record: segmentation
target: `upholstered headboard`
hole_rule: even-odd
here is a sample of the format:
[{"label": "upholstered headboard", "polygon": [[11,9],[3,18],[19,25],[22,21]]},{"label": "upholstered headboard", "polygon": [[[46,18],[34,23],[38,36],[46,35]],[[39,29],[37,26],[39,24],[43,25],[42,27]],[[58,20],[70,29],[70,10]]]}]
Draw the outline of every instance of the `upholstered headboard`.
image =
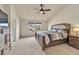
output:
[{"label": "upholstered headboard", "polygon": [[69,38],[70,32],[70,24],[66,23],[62,23],[60,24],[56,24],[51,26],[51,30],[55,32],[60,32],[60,31],[68,33],[67,34],[68,39]]},{"label": "upholstered headboard", "polygon": [[61,30],[66,29],[70,29],[70,24],[66,23],[62,23],[60,24],[56,24],[51,26],[51,30],[56,29],[63,29]]}]

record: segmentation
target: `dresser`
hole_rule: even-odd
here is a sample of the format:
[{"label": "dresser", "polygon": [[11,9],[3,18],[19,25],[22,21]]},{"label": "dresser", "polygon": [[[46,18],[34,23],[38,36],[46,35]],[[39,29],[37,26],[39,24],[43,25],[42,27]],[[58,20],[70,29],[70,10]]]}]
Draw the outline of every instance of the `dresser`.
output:
[{"label": "dresser", "polygon": [[75,48],[79,49],[79,37],[73,36],[69,36],[69,45]]}]

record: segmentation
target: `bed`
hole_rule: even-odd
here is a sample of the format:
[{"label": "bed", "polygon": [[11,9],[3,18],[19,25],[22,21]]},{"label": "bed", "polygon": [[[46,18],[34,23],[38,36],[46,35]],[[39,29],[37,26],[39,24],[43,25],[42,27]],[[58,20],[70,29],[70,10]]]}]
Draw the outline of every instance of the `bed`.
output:
[{"label": "bed", "polygon": [[51,30],[49,31],[38,31],[35,33],[35,37],[39,43],[43,50],[46,50],[44,49],[55,45],[56,45],[64,43],[68,43],[69,36],[70,32],[70,24],[66,23],[62,23],[60,24],[56,24],[51,26]]}]

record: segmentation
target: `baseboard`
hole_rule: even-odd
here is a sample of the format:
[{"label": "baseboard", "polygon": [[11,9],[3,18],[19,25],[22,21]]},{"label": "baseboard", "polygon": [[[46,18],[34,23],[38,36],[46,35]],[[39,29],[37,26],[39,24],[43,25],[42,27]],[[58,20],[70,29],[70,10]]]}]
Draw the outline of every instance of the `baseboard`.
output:
[{"label": "baseboard", "polygon": [[31,36],[20,36],[20,38],[25,38],[30,37],[34,37],[34,35],[29,35]]}]

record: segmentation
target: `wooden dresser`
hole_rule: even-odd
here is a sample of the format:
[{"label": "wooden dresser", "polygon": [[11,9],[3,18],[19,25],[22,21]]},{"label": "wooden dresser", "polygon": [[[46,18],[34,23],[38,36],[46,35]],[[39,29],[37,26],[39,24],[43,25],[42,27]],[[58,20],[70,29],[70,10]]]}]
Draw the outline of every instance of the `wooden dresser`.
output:
[{"label": "wooden dresser", "polygon": [[69,45],[75,48],[79,49],[79,37],[74,36],[70,36],[69,39]]}]

